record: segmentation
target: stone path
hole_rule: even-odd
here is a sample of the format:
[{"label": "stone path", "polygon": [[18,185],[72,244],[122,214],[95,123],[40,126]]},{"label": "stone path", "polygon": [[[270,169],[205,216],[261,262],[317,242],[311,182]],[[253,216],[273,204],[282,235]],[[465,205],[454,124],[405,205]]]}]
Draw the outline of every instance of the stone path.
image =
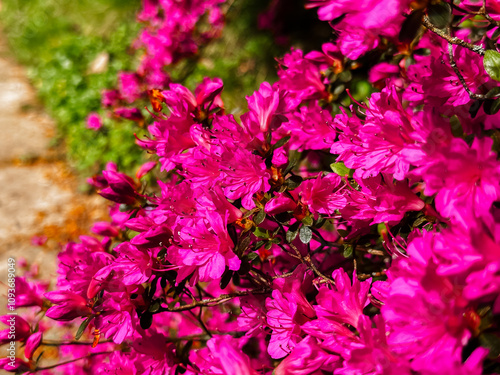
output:
[{"label": "stone path", "polygon": [[[12,257],[21,262],[23,257],[27,262],[27,267],[23,269],[18,265],[18,274],[29,268],[41,278],[55,280],[56,276],[55,258],[62,244],[71,239],[75,239],[81,234],[88,232],[91,222],[104,216],[105,201],[97,196],[87,196],[77,192],[78,182],[63,161],[61,153],[50,149],[51,140],[54,135],[54,124],[38,103],[35,94],[28,81],[24,70],[14,62],[10,55],[4,37],[0,34],[0,302],[0,314],[5,314],[5,285],[7,278],[7,258]],[[31,240],[34,235],[47,237],[47,242],[42,246],[31,245]]]}]

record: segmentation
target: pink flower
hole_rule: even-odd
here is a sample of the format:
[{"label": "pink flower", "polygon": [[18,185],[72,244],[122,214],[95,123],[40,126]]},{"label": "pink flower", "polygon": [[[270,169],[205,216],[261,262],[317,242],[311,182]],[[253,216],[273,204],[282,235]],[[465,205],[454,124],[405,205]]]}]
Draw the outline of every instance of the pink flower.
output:
[{"label": "pink flower", "polygon": [[200,350],[192,351],[189,358],[194,367],[200,370],[191,372],[188,370],[189,374],[201,373],[205,374],[232,375],[257,375],[258,373],[252,368],[248,356],[242,352],[240,347],[243,343],[239,344],[238,341],[230,336],[218,336],[208,340],[206,348]]},{"label": "pink flower", "polygon": [[137,374],[146,375],[158,375],[171,374],[170,369],[174,372],[176,367],[175,362],[176,358],[175,353],[176,349],[174,343],[167,343],[167,337],[164,335],[153,330],[153,332],[149,331],[143,333],[139,339],[132,341],[133,348],[137,353],[137,357],[133,359],[132,363],[134,364],[137,370]]},{"label": "pink flower", "polygon": [[100,313],[95,319],[95,325],[106,338],[111,338],[116,344],[120,344],[127,338],[132,337],[135,331],[134,327],[138,326],[138,319],[135,307],[131,302],[129,294],[125,292],[114,292],[112,293],[107,293],[103,303],[98,309]]},{"label": "pink flower", "polygon": [[24,341],[30,336],[31,328],[29,323],[25,319],[20,316],[14,315],[4,315],[0,317],[0,322],[7,326],[8,328],[0,331],[0,345],[6,344],[12,341]]},{"label": "pink flower", "polygon": [[23,307],[36,306],[43,307],[43,301],[41,297],[43,293],[47,290],[48,284],[44,284],[40,282],[28,282],[25,277],[16,277],[15,280],[16,291],[15,296],[15,304],[16,308]]},{"label": "pink flower", "polygon": [[436,208],[443,216],[451,218],[465,227],[469,226],[470,217],[478,217],[488,212],[493,202],[500,198],[500,187],[498,183],[500,176],[500,164],[497,160],[497,154],[491,150],[493,143],[492,138],[476,138],[470,148],[462,139],[454,139],[446,153],[443,153],[440,159],[428,168],[424,168],[420,173],[426,183],[425,188],[425,195],[436,194]]},{"label": "pink flower", "polygon": [[295,346],[293,350],[278,366],[274,371],[275,375],[308,375],[319,374],[318,370],[331,371],[338,367],[340,358],[336,355],[329,354],[316,342],[318,341],[309,335]]},{"label": "pink flower", "polygon": [[118,229],[108,222],[97,222],[95,223],[94,223],[90,230],[94,233],[98,234],[103,236],[114,237],[118,236],[119,232]]},{"label": "pink flower", "polygon": [[343,208],[346,204],[346,199],[341,191],[343,187],[341,184],[342,181],[339,175],[331,173],[323,177],[319,173],[316,179],[303,181],[297,190],[300,196],[301,201],[308,206],[310,211],[315,214],[323,214],[328,216],[332,216],[336,210]]},{"label": "pink flower", "polygon": [[358,321],[363,314],[363,310],[369,303],[368,294],[371,283],[371,278],[360,282],[354,273],[352,283],[351,279],[343,269],[339,268],[333,272],[332,277],[334,281],[334,285],[330,288],[322,285],[316,298],[318,305],[315,309],[319,319],[327,319],[341,323],[347,323],[354,327],[358,328]]},{"label": "pink flower", "polygon": [[[343,0],[339,1],[331,0],[311,0],[306,4],[306,8],[310,8],[319,7],[318,14],[320,20],[329,21],[345,16],[339,23],[334,24],[333,28],[340,33],[340,37],[337,43],[345,56],[351,59],[356,59],[365,52],[374,48],[378,45],[378,39],[381,33],[384,37],[395,38],[404,19],[402,15],[411,2],[407,0],[391,0],[388,2],[382,3],[376,0],[369,0],[362,3],[351,0]],[[354,44],[359,48],[353,48],[353,42],[355,40]]]},{"label": "pink flower", "polygon": [[286,279],[275,279],[273,287],[272,298],[267,298],[266,302],[267,316],[267,324],[272,329],[272,333],[268,348],[268,352],[273,359],[281,358],[290,353],[295,346],[302,338],[302,331],[301,326],[315,317],[315,311],[305,297],[304,289],[307,283],[303,282],[310,277],[310,273],[305,273],[305,268],[302,264],[294,270],[294,274]]},{"label": "pink flower", "polygon": [[132,103],[138,99],[144,92],[141,90],[139,78],[135,73],[120,72],[118,76],[121,97],[127,101],[128,103]]},{"label": "pink flower", "polygon": [[137,108],[120,107],[114,109],[113,112],[114,115],[121,118],[137,122],[141,122],[145,120],[140,110]]},{"label": "pink flower", "polygon": [[190,358],[194,364],[198,366],[202,371],[204,373],[210,374],[233,375],[257,375],[258,373],[251,366],[250,361],[247,355],[243,354],[238,344],[238,341],[230,336],[220,336],[210,339],[207,343],[208,351],[201,355],[201,353],[194,353]]},{"label": "pink flower", "polygon": [[174,242],[176,245],[170,248],[167,257],[171,263],[179,266],[178,281],[181,281],[195,271],[194,280],[207,281],[219,278],[224,272],[226,266],[231,270],[235,271],[239,269],[241,261],[233,252],[234,245],[226,229],[227,221],[227,217],[223,218],[215,212],[208,212],[205,218],[197,220],[194,222],[192,227],[184,227],[174,235]]},{"label": "pink flower", "polygon": [[52,291],[43,295],[51,302],[56,304],[47,310],[46,314],[50,319],[65,321],[70,321],[78,317],[86,317],[90,315],[91,311],[90,307],[87,304],[87,300],[78,294],[66,291]]},{"label": "pink flower", "polygon": [[336,133],[331,125],[333,121],[330,111],[321,109],[316,102],[312,102],[307,106],[300,107],[299,111],[287,116],[290,121],[283,123],[279,131],[291,136],[289,143],[290,149],[302,151],[307,150],[315,150],[330,149],[336,137]]},{"label": "pink flower", "polygon": [[[30,370],[30,366],[29,363],[24,361],[19,358],[15,358],[14,361],[13,361],[8,358],[1,358],[0,361],[0,369],[10,372],[16,373],[25,373],[25,372]],[[12,361],[14,365],[12,367]]]},{"label": "pink flower", "polygon": [[467,301],[462,296],[461,286],[454,283],[454,279],[439,275],[436,271],[437,267],[432,253],[433,232],[423,231],[421,235],[415,237],[410,241],[407,251],[409,258],[398,258],[390,270],[388,283],[390,284],[381,311],[389,327],[390,334],[388,340],[391,349],[401,357],[412,361],[411,367],[415,371],[443,368],[443,363],[450,363],[461,360],[462,349],[467,343],[471,335],[465,315]]},{"label": "pink flower", "polygon": [[87,298],[87,290],[94,274],[102,268],[111,263],[114,258],[111,254],[107,253],[102,243],[93,237],[85,236],[80,236],[81,243],[69,243],[65,246],[63,251],[57,256],[59,261],[58,270],[59,275],[57,284],[60,289],[70,291]]},{"label": "pink flower", "polygon": [[238,327],[245,331],[247,336],[255,336],[261,333],[266,326],[266,316],[265,299],[261,296],[255,296],[252,295],[240,298],[240,303],[241,313],[237,318]]},{"label": "pink flower", "polygon": [[128,176],[120,172],[109,170],[104,170],[102,174],[107,183],[107,187],[99,191],[99,194],[105,198],[118,203],[133,204],[140,196],[136,189],[137,187],[136,183]]},{"label": "pink flower", "polygon": [[86,122],[87,124],[87,128],[90,129],[98,131],[102,126],[102,121],[100,117],[97,113],[91,113],[87,118]]},{"label": "pink flower", "polygon": [[254,113],[260,126],[260,130],[263,134],[267,132],[272,128],[277,128],[285,119],[282,114],[289,111],[287,107],[288,100],[286,98],[286,93],[275,83],[272,87],[268,82],[263,82],[257,92],[256,90],[252,96],[247,96],[249,110]]},{"label": "pink flower", "polygon": [[225,156],[221,165],[221,170],[225,173],[225,177],[222,183],[224,192],[227,198],[232,199],[242,198],[242,206],[247,209],[251,209],[255,207],[253,199],[253,194],[260,192],[267,192],[270,188],[269,180],[270,175],[267,170],[263,159],[247,150],[241,149],[237,149]]},{"label": "pink flower", "polygon": [[319,99],[329,97],[325,89],[325,81],[321,75],[320,69],[316,63],[304,57],[302,51],[298,49],[292,49],[290,53],[286,54],[280,62],[282,67],[278,72],[280,88],[290,92],[290,96],[295,100],[296,106],[301,101],[315,99]]},{"label": "pink flower", "polygon": [[41,342],[42,342],[43,336],[42,332],[37,332],[35,333],[34,333],[26,340],[25,355],[28,359],[32,359],[32,357],[36,349],[40,346]]},{"label": "pink flower", "polygon": [[347,118],[346,114],[338,115],[335,119],[335,125],[340,131],[339,140],[332,145],[331,152],[335,154],[339,154],[338,161],[343,161],[348,168],[356,169],[355,176],[363,178],[376,176],[380,172],[393,174],[397,180],[403,180],[409,170],[409,163],[401,156],[406,144],[414,143],[410,136],[413,131],[410,114],[402,107],[400,94],[393,88],[386,88],[380,93],[374,93],[370,99],[369,107],[366,111],[366,118],[362,123],[354,118]]},{"label": "pink flower", "polygon": [[372,327],[372,322],[370,318],[364,315],[360,317],[358,327],[359,337],[350,337],[334,336],[323,343],[323,346],[330,350],[341,354],[344,360],[342,364],[336,368],[334,373],[344,375],[359,374],[382,375],[409,375],[413,373],[407,360],[396,355],[391,349],[387,342],[387,334],[385,325],[382,316],[378,315],[374,317],[375,327]]},{"label": "pink flower", "polygon": [[155,161],[150,161],[152,162],[147,162],[145,163],[137,170],[136,175],[137,180],[139,180],[147,174],[156,166],[157,162]]}]

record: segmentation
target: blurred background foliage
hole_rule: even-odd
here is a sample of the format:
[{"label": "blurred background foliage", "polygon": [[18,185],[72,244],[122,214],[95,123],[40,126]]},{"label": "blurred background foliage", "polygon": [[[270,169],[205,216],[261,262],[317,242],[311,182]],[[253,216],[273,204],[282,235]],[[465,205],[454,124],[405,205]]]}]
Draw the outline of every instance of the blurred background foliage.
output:
[{"label": "blurred background foliage", "polygon": [[[103,116],[105,127],[97,133],[84,127],[86,118],[91,111],[102,112],[100,102],[102,89],[115,87],[119,70],[134,71],[142,53],[130,47],[142,26],[134,19],[141,6],[141,0],[3,0],[0,17],[3,28],[15,57],[28,68],[29,77],[37,90],[42,103],[58,124],[54,146],[65,146],[70,164],[83,176],[98,173],[107,161],[115,161],[121,170],[132,172],[145,160],[145,153],[135,145],[134,133],[140,136],[145,134],[145,129],[138,128],[133,122]],[[327,23],[318,21],[315,10],[304,10],[304,0],[277,1],[282,6],[274,11],[273,30],[258,29],[258,17],[275,2],[269,0],[236,0],[227,2],[226,24],[221,37],[201,47],[199,54],[167,68],[174,81],[182,83],[193,90],[205,76],[222,78],[225,85],[223,96],[227,112],[239,115],[247,110],[245,96],[250,95],[265,81],[276,81],[276,59],[288,51],[291,45],[309,51],[313,49],[321,50],[321,44],[331,38],[331,29]],[[152,117],[144,112],[150,123]]]},{"label": "blurred background foliage", "polygon": [[[28,68],[28,75],[35,87],[43,104],[58,124],[55,145],[65,144],[70,164],[84,175],[95,173],[102,164],[109,160],[114,160],[127,169],[133,168],[141,159],[142,152],[134,145],[133,124],[108,120],[109,125],[104,132],[95,132],[85,128],[85,120],[89,112],[100,110],[101,90],[115,85],[118,71],[133,69],[136,59],[129,47],[141,26],[135,22],[135,14],[140,8],[140,0],[4,0],[0,14],[0,19],[12,51],[17,59]],[[102,66],[95,66],[100,58]]]}]

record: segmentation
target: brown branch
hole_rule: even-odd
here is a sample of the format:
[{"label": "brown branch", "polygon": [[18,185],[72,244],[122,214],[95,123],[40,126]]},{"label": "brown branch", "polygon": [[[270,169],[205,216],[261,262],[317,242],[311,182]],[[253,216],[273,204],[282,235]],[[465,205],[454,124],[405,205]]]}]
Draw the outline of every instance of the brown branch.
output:
[{"label": "brown branch", "polygon": [[451,66],[461,83],[463,87],[468,94],[471,99],[477,99],[484,100],[486,96],[479,94],[473,93],[469,88],[466,83],[464,78],[461,73],[454,59],[453,51],[453,47],[451,43],[448,43],[448,51],[449,55],[450,63]]},{"label": "brown branch", "polygon": [[[80,345],[86,345],[90,346],[94,343],[92,342],[78,341],[62,341],[48,340],[44,340],[41,344],[41,345],[48,346],[59,346]],[[101,344],[113,342],[112,340],[102,340],[97,344]]]},{"label": "brown branch", "polygon": [[496,26],[500,26],[500,22],[493,19],[490,15],[486,13],[486,0],[483,0],[483,4],[478,13],[480,15],[481,15],[492,24]]},{"label": "brown branch", "polygon": [[386,276],[386,270],[384,270],[377,272],[373,272],[370,274],[360,273],[362,274],[357,274],[357,276],[358,280],[363,281],[369,279],[367,278],[376,277]]},{"label": "brown branch", "polygon": [[439,29],[430,22],[429,18],[425,15],[423,18],[423,25],[429,30],[444,39],[449,43],[461,46],[470,50],[480,55],[485,55],[485,49],[481,46],[469,43],[459,38],[452,36],[448,33],[440,29]]},{"label": "brown branch", "polygon": [[221,304],[230,300],[237,297],[255,294],[265,294],[273,292],[271,288],[261,288],[259,289],[255,289],[249,290],[239,291],[229,294],[224,294],[219,296],[219,297],[201,300],[192,302],[192,303],[176,307],[168,308],[162,308],[158,311],[165,312],[165,311],[172,312],[180,312],[192,309],[198,307],[203,306],[207,307],[214,306]]},{"label": "brown branch", "polygon": [[463,9],[458,6],[451,0],[449,3],[451,6],[462,13],[482,16],[492,24],[498,26],[500,26],[500,22],[493,19],[490,15],[486,13],[486,0],[483,0],[483,4],[479,11],[472,11]]},{"label": "brown branch", "polygon": [[89,358],[100,355],[107,354],[111,354],[115,352],[113,351],[108,351],[106,352],[101,352],[91,353],[85,356],[77,358],[64,362],[63,362],[49,366],[43,367],[39,367],[33,370],[30,370],[29,373],[34,373],[39,371],[48,370],[61,366],[68,364],[84,359]]},{"label": "brown branch", "polygon": [[321,273],[314,264],[309,254],[304,257],[302,255],[296,246],[289,242],[289,246],[295,251],[297,258],[299,258],[303,264],[305,264],[310,267],[313,271],[315,273],[320,277],[328,282],[333,283],[335,282],[330,278]]},{"label": "brown branch", "polygon": [[360,247],[362,246],[358,246],[354,249],[357,251],[360,251],[368,253],[374,255],[380,256],[384,256],[387,254],[383,251],[369,248]]}]

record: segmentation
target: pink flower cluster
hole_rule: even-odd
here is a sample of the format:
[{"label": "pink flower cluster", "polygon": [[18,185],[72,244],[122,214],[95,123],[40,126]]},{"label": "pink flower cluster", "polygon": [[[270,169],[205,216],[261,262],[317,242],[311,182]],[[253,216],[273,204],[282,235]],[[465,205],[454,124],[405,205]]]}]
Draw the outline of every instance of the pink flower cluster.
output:
[{"label": "pink flower cluster", "polygon": [[[142,51],[143,55],[136,71],[119,72],[117,89],[103,91],[102,105],[111,112],[114,116],[142,123],[144,120],[138,100],[150,98],[155,101],[155,90],[165,88],[171,81],[167,68],[174,66],[181,60],[195,55],[200,47],[221,34],[224,23],[224,16],[222,8],[225,0],[197,0],[193,1],[159,0],[144,0],[142,9],[138,16],[138,21],[145,24],[132,48]],[[88,127],[95,130],[101,128],[94,113],[88,120]],[[202,24],[207,30],[201,32]]]},{"label": "pink flower cluster", "polygon": [[[416,34],[411,47],[396,39],[405,17],[433,13],[421,8],[411,10],[409,2],[326,1],[309,1],[309,7],[319,7],[319,18],[332,21],[339,34],[336,43],[324,43],[322,50],[306,53],[294,48],[279,61],[278,82],[261,84],[260,89],[247,97],[248,111],[238,119],[227,113],[220,95],[224,84],[219,78],[205,78],[193,92],[175,82],[155,92],[154,120],[146,137],[137,139],[138,145],[159,158],[156,184],[147,187],[143,177],[155,170],[155,161],[143,165],[134,178],[121,173],[113,163],[89,182],[110,202],[110,222],[98,222],[91,228],[96,236],[82,236],[79,243],[68,243],[59,255],[57,287],[50,293],[42,283],[17,278],[17,307],[28,307],[25,319],[18,320],[19,340],[25,347],[26,361],[19,359],[17,371],[50,371],[39,366],[32,355],[44,344],[42,333],[52,328],[50,323],[37,324],[34,313],[43,313],[84,340],[93,348],[74,345],[70,338],[60,343],[65,373],[148,375],[178,374],[307,375],[334,374],[476,374],[500,372],[500,329],[500,168],[496,116],[476,107],[491,105],[489,91],[499,85],[482,68],[482,55],[462,46],[453,47],[433,29]],[[371,67],[370,76],[380,88],[363,104],[352,101],[350,106],[343,106],[338,75],[359,68],[352,60],[367,51],[379,52],[391,44],[392,60]],[[489,45],[487,33],[478,42],[466,22],[450,30],[466,44]],[[146,1],[142,16],[154,24],[159,16],[156,2]],[[496,23],[484,17],[490,30]],[[155,72],[146,62],[143,69]],[[415,53],[425,48],[430,54]],[[3,343],[8,331],[1,331]],[[9,370],[6,360],[0,366]]]}]

